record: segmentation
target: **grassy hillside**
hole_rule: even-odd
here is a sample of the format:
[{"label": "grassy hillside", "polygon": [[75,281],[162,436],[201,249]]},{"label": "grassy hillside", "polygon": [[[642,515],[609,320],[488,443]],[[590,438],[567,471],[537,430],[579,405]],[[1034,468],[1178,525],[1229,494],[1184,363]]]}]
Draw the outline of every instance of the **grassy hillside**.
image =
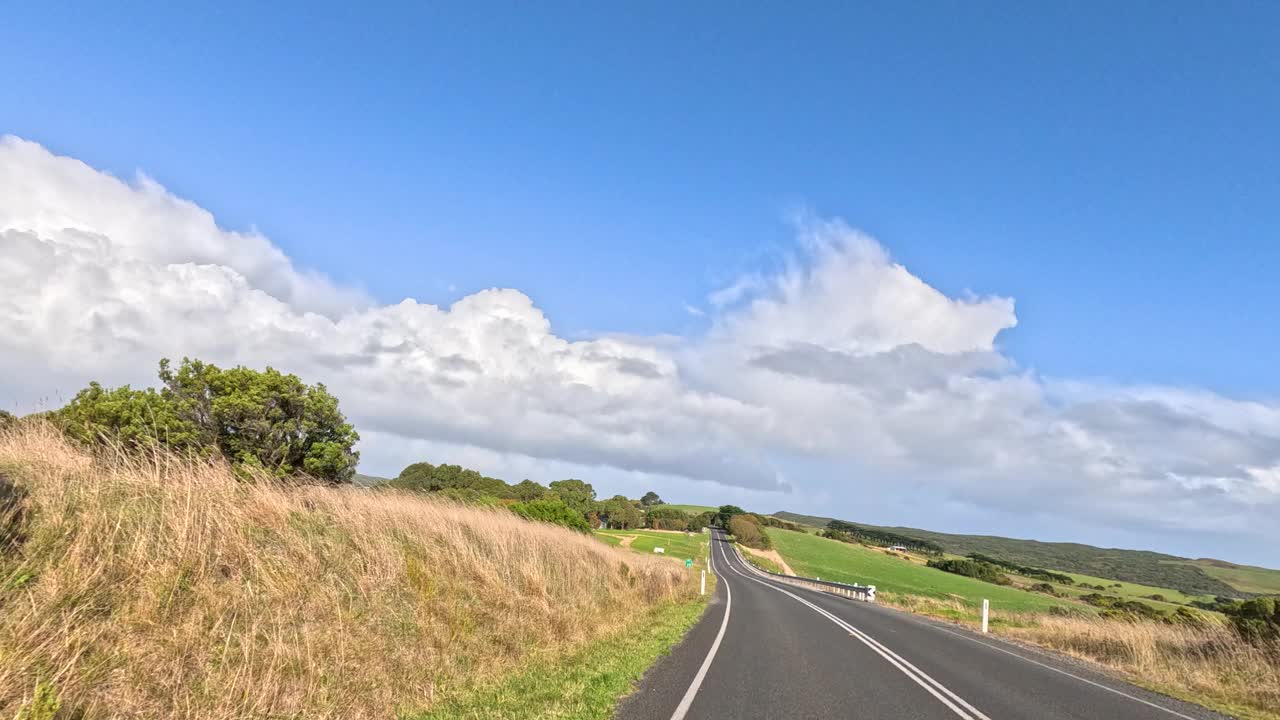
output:
[{"label": "grassy hillside", "polygon": [[371,487],[380,483],[386,482],[390,479],[382,477],[357,473],[352,480],[354,484],[363,487]]},{"label": "grassy hillside", "polygon": [[717,507],[697,505],[679,504],[665,504],[663,507],[678,509],[691,515],[697,515],[706,512],[715,512],[719,509]]},{"label": "grassy hillside", "polygon": [[1209,575],[1218,579],[1240,590],[1251,593],[1280,595],[1280,571],[1260,567],[1239,565],[1224,561],[1212,559],[1199,559],[1186,562]]},{"label": "grassy hillside", "polygon": [[[631,538],[626,547],[632,551],[652,555],[658,558],[668,558],[682,563],[686,558],[693,559],[695,568],[705,564],[709,535],[701,533],[689,534],[638,529],[635,530],[597,530],[593,533],[599,538],[612,545],[621,545],[624,538]],[[654,547],[664,547],[665,554],[653,554]]]},{"label": "grassy hillside", "polygon": [[[977,552],[1020,564],[1163,588],[1171,588],[1191,596],[1221,595],[1242,596],[1252,593],[1280,591],[1280,571],[1240,566],[1213,560],[1195,561],[1155,552],[1134,550],[1101,548],[1083,544],[1047,542],[980,535],[949,534],[913,528],[863,525],[868,528],[884,530],[936,542],[948,552],[960,555]],[[831,519],[779,511],[776,517],[815,527],[823,527]]]},{"label": "grassy hillside", "polygon": [[[295,487],[239,481],[223,464],[186,462],[170,457],[91,457],[72,447],[49,425],[0,432],[0,497],[10,511],[0,516],[0,717],[16,717],[38,687],[57,696],[67,717],[254,717],[383,718],[448,707],[458,716],[482,717],[495,691],[537,669],[539,693],[521,704],[530,717],[604,718],[617,695],[699,615],[696,576],[675,563],[609,548],[583,533],[520,519],[505,511],[455,505],[414,495],[317,486]],[[626,662],[604,661],[626,653]]]},{"label": "grassy hillside", "polygon": [[811,534],[768,528],[767,531],[777,550],[798,575],[851,583],[876,585],[879,592],[914,595],[944,600],[955,600],[970,608],[979,608],[984,597],[991,600],[993,613],[1006,612],[1046,611],[1051,607],[1069,602],[1042,595],[1023,591],[937,570],[866,547],[818,537]]}]

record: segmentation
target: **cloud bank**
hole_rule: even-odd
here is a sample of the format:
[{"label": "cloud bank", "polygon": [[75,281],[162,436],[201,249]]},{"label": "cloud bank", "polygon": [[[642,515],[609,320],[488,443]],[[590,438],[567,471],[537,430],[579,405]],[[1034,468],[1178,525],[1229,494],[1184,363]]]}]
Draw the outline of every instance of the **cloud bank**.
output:
[{"label": "cloud bank", "polygon": [[89,381],[150,384],[158,357],[196,356],[225,364],[273,365],[330,385],[362,432],[378,437],[377,447],[462,447],[556,464],[694,480],[754,491],[823,496],[849,504],[886,483],[926,488],[945,500],[1013,512],[1043,509],[1088,522],[1195,531],[1229,528],[1242,536],[1280,538],[1270,518],[1280,511],[1280,407],[1188,389],[1110,386],[1038,377],[1001,353],[996,338],[1017,323],[1012,298],[946,296],[893,260],[881,245],[837,220],[802,220],[794,256],[776,273],[745,276],[707,299],[708,330],[701,336],[675,339],[611,336],[575,341],[558,336],[531,298],[514,289],[487,289],[442,308],[412,300],[384,306],[295,265],[262,234],[220,229],[211,214],[143,177],[128,183],[19,138],[0,139],[0,402],[30,404],[56,390],[68,394]]}]

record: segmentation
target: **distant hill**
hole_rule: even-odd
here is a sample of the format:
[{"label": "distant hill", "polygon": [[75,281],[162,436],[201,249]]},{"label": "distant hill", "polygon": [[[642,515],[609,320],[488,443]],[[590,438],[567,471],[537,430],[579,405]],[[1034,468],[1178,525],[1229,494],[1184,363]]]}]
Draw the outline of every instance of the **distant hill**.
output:
[{"label": "distant hill", "polygon": [[387,481],[389,479],[382,477],[357,473],[353,478],[353,484],[364,487],[371,487],[379,483]]},{"label": "distant hill", "polygon": [[[1173,588],[1188,594],[1243,597],[1255,594],[1280,593],[1280,571],[1236,564],[1210,559],[1195,560],[1149,551],[1103,548],[1077,543],[1044,542],[995,536],[951,534],[906,527],[886,527],[857,523],[867,528],[887,531],[937,543],[950,553],[961,555],[977,552],[1020,564],[1154,586]],[[831,518],[784,512],[773,513],[775,517],[811,527],[825,527]]]},{"label": "distant hill", "polygon": [[682,504],[668,504],[662,505],[665,507],[676,509],[691,515],[697,515],[706,512],[716,512],[718,508],[709,506]]}]

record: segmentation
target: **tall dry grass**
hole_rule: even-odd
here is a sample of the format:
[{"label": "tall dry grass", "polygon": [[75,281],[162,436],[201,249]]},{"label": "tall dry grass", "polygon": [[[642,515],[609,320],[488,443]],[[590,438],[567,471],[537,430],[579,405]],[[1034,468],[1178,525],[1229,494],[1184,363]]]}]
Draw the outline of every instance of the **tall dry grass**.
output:
[{"label": "tall dry grass", "polygon": [[1117,670],[1139,684],[1186,699],[1254,718],[1280,718],[1280,646],[1259,646],[1244,641],[1225,623],[1213,621],[1198,626],[1165,624],[1147,621],[1131,622],[1093,617],[1064,617],[1039,615],[1016,626],[1002,629],[1001,634],[1023,639]]},{"label": "tall dry grass", "polygon": [[66,717],[369,718],[429,707],[433,700],[539,660],[560,656],[638,620],[658,602],[693,595],[694,584],[677,565],[613,549],[573,531],[520,519],[506,512],[453,505],[418,497],[345,488],[295,487],[238,482],[225,466],[169,457],[92,456],[71,446],[48,425],[28,424],[0,434],[0,473],[20,498],[21,517],[7,523],[19,531],[0,559],[0,717],[13,717],[39,684],[55,688]]}]

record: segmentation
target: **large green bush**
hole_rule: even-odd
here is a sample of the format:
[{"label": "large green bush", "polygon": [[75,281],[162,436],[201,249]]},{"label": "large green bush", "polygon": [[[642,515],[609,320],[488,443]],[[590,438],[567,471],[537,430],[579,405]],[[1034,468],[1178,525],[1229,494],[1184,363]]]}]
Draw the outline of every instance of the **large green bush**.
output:
[{"label": "large green bush", "polygon": [[759,549],[770,549],[772,545],[770,539],[756,522],[744,515],[737,515],[729,518],[728,530],[738,542],[749,547]]},{"label": "large green bush", "polygon": [[225,370],[211,364],[185,358],[175,371],[166,359],[160,362],[161,389],[104,388],[95,382],[77,394],[69,404],[54,414],[54,420],[73,438],[85,443],[114,442],[129,448],[162,447],[199,454],[222,454],[239,469],[255,469],[281,478],[307,476],[330,482],[350,482],[360,456],[353,448],[360,437],[339,410],[337,399],[321,384],[307,385],[294,375],[267,368],[264,372],[242,367]]},{"label": "large green bush", "polygon": [[548,522],[584,532],[589,532],[590,528],[583,516],[558,499],[546,499],[515,503],[510,506],[510,510],[527,519]]},{"label": "large green bush", "polygon": [[1280,598],[1265,596],[1235,603],[1222,609],[1231,619],[1233,626],[1241,636],[1248,640],[1256,642],[1271,642],[1280,641]]}]

